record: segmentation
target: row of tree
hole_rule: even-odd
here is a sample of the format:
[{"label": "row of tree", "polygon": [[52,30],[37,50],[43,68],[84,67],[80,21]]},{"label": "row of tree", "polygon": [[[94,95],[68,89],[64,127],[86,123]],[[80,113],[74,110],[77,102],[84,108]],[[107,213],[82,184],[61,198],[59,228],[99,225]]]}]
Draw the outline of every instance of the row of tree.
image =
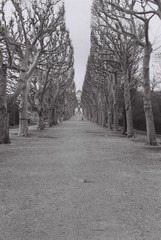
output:
[{"label": "row of tree", "polygon": [[61,0],[35,0],[28,3],[20,0],[2,0],[0,4],[0,143],[9,143],[9,113],[15,103],[19,102],[19,136],[28,136],[28,110],[36,111],[39,117],[38,126],[40,129],[44,129],[44,117],[46,118],[49,126],[56,123],[62,119],[69,118],[73,113],[77,103],[75,92],[74,71],[73,49],[69,35],[65,22],[65,10],[64,5]]},{"label": "row of tree", "polygon": [[124,121],[124,125],[128,128],[123,130],[127,132],[127,137],[134,137],[132,110],[132,103],[134,94],[138,88],[143,89],[143,97],[145,117],[146,122],[147,138],[148,144],[152,145],[156,145],[156,136],[153,115],[151,99],[150,72],[150,61],[152,50],[152,46],[149,35],[149,25],[152,18],[157,16],[157,17],[161,18],[161,0],[156,0],[154,1],[148,0],[94,0],[92,8],[91,42],[91,48],[86,71],[85,80],[83,85],[82,98],[82,106],[88,118],[105,126],[108,121],[108,128],[111,129],[113,124],[115,131],[118,131],[119,120],[122,114]]}]

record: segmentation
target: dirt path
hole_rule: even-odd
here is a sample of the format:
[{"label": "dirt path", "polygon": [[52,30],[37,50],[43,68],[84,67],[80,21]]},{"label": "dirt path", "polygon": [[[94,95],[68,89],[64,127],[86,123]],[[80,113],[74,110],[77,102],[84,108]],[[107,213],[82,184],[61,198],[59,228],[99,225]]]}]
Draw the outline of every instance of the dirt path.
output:
[{"label": "dirt path", "polygon": [[150,148],[144,145],[142,137],[131,140],[108,131],[88,121],[81,121],[81,116],[78,116],[53,128],[48,129],[41,133],[32,129],[30,138],[20,138],[14,135],[13,130],[11,136],[13,144],[0,146],[0,240],[161,240],[161,164],[160,147],[154,148]]}]

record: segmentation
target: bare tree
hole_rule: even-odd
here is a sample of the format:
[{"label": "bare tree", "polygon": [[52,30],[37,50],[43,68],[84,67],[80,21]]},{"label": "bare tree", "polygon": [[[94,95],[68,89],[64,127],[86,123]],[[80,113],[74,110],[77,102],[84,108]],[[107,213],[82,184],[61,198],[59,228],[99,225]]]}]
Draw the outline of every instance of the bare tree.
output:
[{"label": "bare tree", "polygon": [[[108,126],[110,130],[114,119],[114,128],[117,132],[118,126],[118,75],[120,80],[119,85],[123,85],[127,123],[127,136],[130,137],[134,136],[132,117],[130,89],[134,86],[134,81],[136,84],[138,62],[140,57],[140,48],[138,48],[135,41],[129,37],[113,31],[105,22],[103,16],[106,16],[106,11],[101,6],[99,1],[95,1],[93,6],[92,17],[91,47],[90,55],[88,65],[87,69],[88,75],[93,75],[85,79],[83,90],[84,91],[87,86],[86,82],[88,81],[88,83],[96,94],[98,101],[98,112],[102,104],[105,106],[105,111],[107,107],[108,117],[106,113],[103,116],[108,119]],[[82,93],[82,102],[84,97],[84,93]],[[97,97],[101,95],[104,97]],[[102,113],[99,112],[100,117]],[[95,87],[97,90],[94,91]]]},{"label": "bare tree", "polygon": [[49,0],[45,2],[43,1],[33,1],[30,7],[31,8],[27,8],[24,3],[12,0],[12,8],[14,9],[14,13],[8,21],[5,11],[5,6],[8,1],[2,1],[1,6],[1,10],[0,14],[1,18],[0,34],[1,46],[1,50],[4,56],[4,61],[7,65],[7,68],[16,70],[18,75],[17,84],[14,92],[8,101],[8,108],[10,108],[20,94],[21,92],[20,117],[20,130],[19,134],[26,137],[28,128],[27,121],[28,121],[27,116],[27,83],[32,75],[38,64],[42,54],[48,45],[50,40],[53,33],[59,30],[60,23],[62,22],[64,13],[64,7],[58,8],[59,0],[55,0],[53,1]]},{"label": "bare tree", "polygon": [[[111,27],[113,31],[122,35],[130,37],[135,40],[138,45],[142,47],[144,51],[143,66],[143,74],[144,96],[144,108],[146,121],[147,131],[147,140],[148,144],[152,145],[156,145],[156,137],[154,123],[152,108],[151,101],[150,80],[149,71],[149,66],[150,58],[152,50],[152,46],[149,39],[149,23],[151,19],[156,14],[156,11],[152,10],[147,11],[146,8],[148,3],[144,1],[129,1],[125,0],[120,2],[119,0],[114,1],[110,1],[100,0],[103,11],[107,13],[103,16],[101,16],[103,21],[105,22],[107,26]],[[143,25],[144,29],[143,34],[143,38],[140,38],[139,23]],[[138,11],[136,5],[140,5],[141,11]],[[112,20],[115,24],[110,24]]]}]

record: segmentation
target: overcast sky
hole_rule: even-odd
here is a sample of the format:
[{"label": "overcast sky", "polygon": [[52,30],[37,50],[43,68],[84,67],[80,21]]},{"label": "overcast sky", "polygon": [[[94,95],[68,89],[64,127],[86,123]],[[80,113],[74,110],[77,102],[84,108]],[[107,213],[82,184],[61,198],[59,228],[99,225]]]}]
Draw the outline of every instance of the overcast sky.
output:
[{"label": "overcast sky", "polygon": [[66,16],[66,20],[67,28],[69,29],[70,33],[70,37],[71,37],[74,48],[75,74],[75,81],[77,90],[82,89],[82,86],[84,79],[86,68],[87,59],[89,54],[90,44],[90,24],[91,12],[90,14],[92,0],[65,0]]}]

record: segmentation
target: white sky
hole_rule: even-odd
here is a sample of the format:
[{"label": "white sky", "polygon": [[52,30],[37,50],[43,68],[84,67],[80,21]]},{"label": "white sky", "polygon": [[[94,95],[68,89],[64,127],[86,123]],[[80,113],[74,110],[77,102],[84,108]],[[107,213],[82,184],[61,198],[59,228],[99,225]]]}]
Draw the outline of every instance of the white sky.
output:
[{"label": "white sky", "polygon": [[82,89],[82,86],[84,79],[86,69],[86,65],[89,54],[90,44],[90,28],[91,8],[92,0],[64,0],[65,4],[66,12],[66,21],[67,27],[70,31],[70,35],[74,49],[75,73],[75,81],[77,90]]},{"label": "white sky", "polygon": [[154,53],[154,55],[156,51],[159,52],[157,51],[161,52],[161,21],[157,16],[155,17],[152,19],[151,18],[150,27],[150,40],[153,46]]}]

